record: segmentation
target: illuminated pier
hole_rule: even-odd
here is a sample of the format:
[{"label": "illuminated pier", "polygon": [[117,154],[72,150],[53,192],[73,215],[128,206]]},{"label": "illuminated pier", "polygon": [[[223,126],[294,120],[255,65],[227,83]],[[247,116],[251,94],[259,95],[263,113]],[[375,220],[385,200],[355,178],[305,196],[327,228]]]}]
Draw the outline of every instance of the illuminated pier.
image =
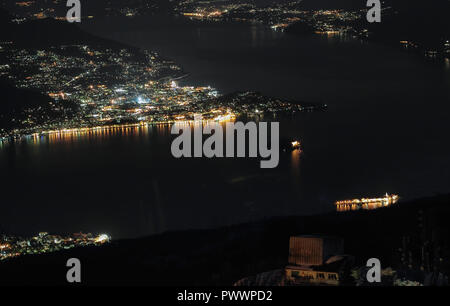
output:
[{"label": "illuminated pier", "polygon": [[364,198],[360,199],[344,200],[335,202],[337,212],[339,212],[362,209],[371,210],[383,207],[386,207],[396,203],[399,199],[399,196],[394,194],[390,195],[386,193],[385,197],[375,198]]}]

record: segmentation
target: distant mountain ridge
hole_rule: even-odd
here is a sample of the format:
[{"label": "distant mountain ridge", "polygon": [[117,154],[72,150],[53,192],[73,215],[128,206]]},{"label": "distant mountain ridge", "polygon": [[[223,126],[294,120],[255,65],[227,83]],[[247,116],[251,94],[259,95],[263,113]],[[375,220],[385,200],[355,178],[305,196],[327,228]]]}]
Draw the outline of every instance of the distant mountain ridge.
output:
[{"label": "distant mountain ridge", "polygon": [[88,44],[97,46],[119,48],[130,48],[130,47],[120,43],[97,37],[84,31],[78,27],[76,23],[70,23],[66,21],[57,20],[52,18],[48,18],[23,22],[18,24],[11,21],[14,17],[6,10],[0,8],[0,23],[2,30],[0,33],[0,40],[14,42],[16,46],[28,48],[44,48],[56,45],[65,45]]}]

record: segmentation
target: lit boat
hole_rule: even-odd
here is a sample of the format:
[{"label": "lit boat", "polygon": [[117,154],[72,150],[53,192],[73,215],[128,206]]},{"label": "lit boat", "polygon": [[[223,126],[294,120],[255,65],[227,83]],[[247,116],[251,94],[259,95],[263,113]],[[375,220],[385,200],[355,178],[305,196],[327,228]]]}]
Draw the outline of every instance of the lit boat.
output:
[{"label": "lit boat", "polygon": [[363,198],[359,199],[343,200],[335,202],[336,210],[340,212],[353,210],[357,210],[362,209],[371,210],[383,207],[387,207],[392,205],[398,202],[399,196],[394,194],[390,195],[386,193],[385,196],[377,198]]},{"label": "lit boat", "polygon": [[301,150],[301,142],[297,140],[292,140],[282,139],[280,145],[282,149],[282,150],[286,152],[287,151]]}]

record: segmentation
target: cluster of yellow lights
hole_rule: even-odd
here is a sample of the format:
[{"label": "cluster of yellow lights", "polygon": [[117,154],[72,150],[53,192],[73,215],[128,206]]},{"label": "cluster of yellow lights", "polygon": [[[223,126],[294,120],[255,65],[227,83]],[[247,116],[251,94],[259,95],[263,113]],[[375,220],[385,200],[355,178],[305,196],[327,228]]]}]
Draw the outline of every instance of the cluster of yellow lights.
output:
[{"label": "cluster of yellow lights", "polygon": [[219,121],[219,122],[232,120],[235,119],[236,116],[234,114],[230,113],[225,115],[220,115],[214,118],[214,121]]},{"label": "cluster of yellow lights", "polygon": [[291,142],[292,147],[295,148],[299,147],[300,146],[300,142],[298,141],[295,141]]},{"label": "cluster of yellow lights", "polygon": [[99,235],[99,236],[95,238],[95,242],[101,244],[106,243],[110,241],[110,237],[106,234],[103,234]]},{"label": "cluster of yellow lights", "polygon": [[[163,125],[180,124],[190,124],[195,123],[195,120],[188,120],[185,115],[178,115],[174,120],[170,120],[167,118],[163,121],[140,121],[139,123],[125,124],[106,125],[91,127],[69,128],[62,129],[58,130],[49,130],[31,134],[34,139],[38,139],[42,135],[54,136],[58,137],[68,135],[74,135],[95,133],[96,134],[119,129],[120,130],[125,130],[131,128],[138,128],[147,127],[151,125],[159,126]],[[232,113],[230,109],[224,114],[220,114],[210,119],[202,119],[202,123],[214,122],[221,122],[232,121],[236,119],[236,114]],[[215,109],[210,111],[210,113],[216,114],[224,111],[219,109]],[[0,139],[0,145],[3,141],[3,139]]]},{"label": "cluster of yellow lights", "polygon": [[328,31],[315,31],[315,34],[324,35],[322,34],[331,35],[336,34],[340,34],[340,31],[335,30],[332,30]]},{"label": "cluster of yellow lights", "polygon": [[276,24],[270,27],[273,29],[284,28],[285,28],[289,26],[289,24],[287,23],[278,23],[280,24]]},{"label": "cluster of yellow lights", "polygon": [[0,250],[9,249],[10,247],[10,245],[8,244],[0,244]]},{"label": "cluster of yellow lights", "polygon": [[[151,124],[155,124],[157,125],[162,124],[185,123],[191,123],[195,120],[185,120],[185,116],[179,116],[175,118],[177,120],[159,121],[150,121],[148,122],[142,121],[138,123],[131,124],[115,125],[109,125],[92,127],[74,128],[68,129],[54,130],[44,131],[40,133],[35,133],[31,135],[34,137],[39,137],[40,134],[52,135],[57,134],[87,133],[89,132],[104,131],[104,130],[129,128],[145,126]],[[214,118],[210,120],[202,120],[206,122],[213,121],[217,121],[221,122],[225,121],[234,120],[236,117],[236,115],[232,113],[228,113],[223,115],[219,115]]]},{"label": "cluster of yellow lights", "polygon": [[193,13],[181,13],[185,16],[190,17],[198,17],[202,18],[207,17],[217,17],[222,15],[222,12],[220,11],[213,11],[211,12],[207,12],[201,13],[197,12]]},{"label": "cluster of yellow lights", "polygon": [[26,7],[30,6],[35,2],[33,1],[25,1],[21,2],[16,2],[16,4],[17,6]]},{"label": "cluster of yellow lights", "polygon": [[364,198],[360,199],[344,200],[335,202],[335,205],[348,205],[357,204],[376,203],[384,203],[393,204],[397,202],[399,198],[399,196],[394,194],[395,195],[390,195],[386,194],[384,197],[378,198]]}]

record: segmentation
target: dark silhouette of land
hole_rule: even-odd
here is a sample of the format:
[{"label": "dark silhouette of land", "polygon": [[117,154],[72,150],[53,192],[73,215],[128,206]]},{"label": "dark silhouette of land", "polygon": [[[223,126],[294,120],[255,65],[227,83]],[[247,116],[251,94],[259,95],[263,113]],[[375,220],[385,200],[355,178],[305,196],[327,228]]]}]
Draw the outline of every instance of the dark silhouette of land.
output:
[{"label": "dark silhouette of land", "polygon": [[423,274],[434,271],[450,274],[450,245],[449,241],[450,229],[448,222],[450,214],[450,195],[442,195],[404,203],[399,203],[392,207],[369,211],[358,211],[343,213],[331,213],[323,215],[275,218],[259,222],[207,230],[192,230],[166,233],[138,239],[115,241],[106,246],[80,248],[49,254],[19,257],[0,264],[0,285],[26,284],[30,285],[66,284],[66,261],[73,256],[82,261],[82,279],[84,285],[191,285],[231,285],[239,279],[267,271],[283,268],[287,262],[290,236],[305,234],[333,235],[344,238],[345,244],[345,253],[355,256],[357,265],[365,265],[366,260],[373,257],[381,259],[382,267],[391,267],[395,270]]},{"label": "dark silhouette of land", "polygon": [[13,42],[15,47],[30,48],[30,49],[47,48],[56,45],[80,45],[84,44],[94,46],[98,46],[106,48],[131,48],[123,44],[94,36],[82,30],[74,23],[70,23],[64,20],[56,20],[52,18],[48,18],[44,19],[27,21],[19,24],[12,22],[13,16],[6,10],[0,8],[0,25],[3,29],[0,33],[0,40]]}]

